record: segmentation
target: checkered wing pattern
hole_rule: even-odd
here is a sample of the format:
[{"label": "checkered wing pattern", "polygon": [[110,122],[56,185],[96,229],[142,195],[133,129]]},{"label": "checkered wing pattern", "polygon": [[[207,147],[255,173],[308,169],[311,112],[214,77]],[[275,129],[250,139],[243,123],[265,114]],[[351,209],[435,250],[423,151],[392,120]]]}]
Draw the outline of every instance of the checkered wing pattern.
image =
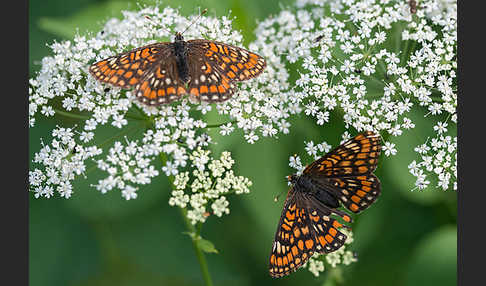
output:
[{"label": "checkered wing pattern", "polygon": [[331,151],[321,158],[315,161],[304,169],[303,173],[305,174],[330,177],[348,177],[372,173],[376,168],[381,150],[380,138],[378,134],[367,130],[367,132],[361,133]]},{"label": "checkered wing pattern", "polygon": [[95,63],[90,68],[91,74],[98,80],[123,88],[128,88],[135,87],[134,92],[135,96],[142,102],[149,105],[158,105],[164,103],[170,103],[186,93],[184,85],[179,79],[178,73],[176,69],[175,57],[173,53],[172,43],[159,43],[142,47]]},{"label": "checkered wing pattern", "polygon": [[361,133],[336,148],[304,169],[303,173],[313,178],[318,181],[326,181],[325,185],[329,187],[329,191],[333,192],[346,207],[354,213],[358,213],[370,206],[380,194],[380,181],[372,172],[376,169],[381,149],[380,136],[373,132],[370,131]]},{"label": "checkered wing pattern", "polygon": [[367,174],[354,177],[342,178],[332,178],[328,180],[336,187],[334,190],[338,197],[345,207],[355,213],[358,213],[367,208],[377,199],[381,192],[380,181],[374,174]]},{"label": "checkered wing pattern", "polygon": [[189,66],[191,78],[188,90],[192,97],[202,101],[210,102],[219,102],[227,100],[233,95],[234,87],[234,82],[246,80],[257,76],[262,72],[266,65],[265,60],[258,55],[241,48],[218,42],[200,39],[187,41],[188,49],[187,58]]},{"label": "checkered wing pattern", "polygon": [[345,243],[346,236],[337,229],[344,226],[329,215],[334,212],[311,196],[309,197],[304,195],[303,191],[296,190],[294,186],[290,190],[287,198],[285,202],[272,247],[269,264],[269,272],[272,277],[277,278],[287,275],[301,267],[315,252],[324,253],[328,253],[337,250]]}]

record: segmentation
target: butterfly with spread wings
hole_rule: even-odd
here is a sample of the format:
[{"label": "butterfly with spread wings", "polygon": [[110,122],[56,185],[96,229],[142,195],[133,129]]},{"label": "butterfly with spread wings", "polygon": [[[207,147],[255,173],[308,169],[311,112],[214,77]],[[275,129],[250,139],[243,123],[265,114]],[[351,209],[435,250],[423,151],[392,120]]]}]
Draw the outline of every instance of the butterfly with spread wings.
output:
[{"label": "butterfly with spread wings", "polygon": [[347,237],[339,229],[347,226],[342,224],[330,215],[337,215],[349,224],[353,221],[346,212],[337,209],[341,204],[354,213],[358,213],[367,208],[376,200],[380,193],[380,181],[372,172],[376,169],[381,149],[380,137],[376,133],[369,131],[359,134],[331,151],[305,168],[301,175],[292,175],[287,177],[292,186],[287,195],[272,247],[269,268],[270,275],[275,278],[282,277],[298,269],[315,253],[328,253],[338,250],[344,243]]},{"label": "butterfly with spread wings", "polygon": [[124,53],[99,61],[90,66],[89,70],[92,76],[101,82],[108,83],[121,88],[134,88],[134,95],[143,103],[149,105],[168,104],[186,94],[197,101],[214,102],[221,102],[229,99],[233,95],[235,82],[247,80],[258,76],[266,66],[266,61],[260,56],[245,49],[214,41],[202,39],[198,39],[185,41],[181,32],[175,34],[175,42],[162,42],[140,47]]}]

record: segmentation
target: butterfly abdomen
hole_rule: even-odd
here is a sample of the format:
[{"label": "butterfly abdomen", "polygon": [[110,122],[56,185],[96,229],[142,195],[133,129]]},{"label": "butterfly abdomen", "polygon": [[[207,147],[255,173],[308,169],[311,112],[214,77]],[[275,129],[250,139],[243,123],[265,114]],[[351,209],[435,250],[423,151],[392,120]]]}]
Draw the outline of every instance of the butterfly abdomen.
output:
[{"label": "butterfly abdomen", "polygon": [[174,43],[174,49],[176,64],[178,74],[181,81],[185,83],[189,81],[189,68],[187,59],[186,54],[186,42],[183,40],[176,40]]}]

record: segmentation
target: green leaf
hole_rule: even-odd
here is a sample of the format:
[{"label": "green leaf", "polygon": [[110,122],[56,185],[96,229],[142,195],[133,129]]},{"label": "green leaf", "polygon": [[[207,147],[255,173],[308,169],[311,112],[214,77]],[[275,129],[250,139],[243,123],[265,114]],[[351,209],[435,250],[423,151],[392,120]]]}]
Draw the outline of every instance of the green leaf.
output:
[{"label": "green leaf", "polygon": [[130,3],[115,1],[112,2],[98,3],[87,6],[87,7],[79,12],[69,16],[60,18],[56,18],[44,17],[39,19],[38,25],[40,29],[61,37],[68,39],[72,39],[78,32],[82,34],[91,31],[96,31],[102,28],[103,24],[108,18],[115,17],[121,17],[121,10],[133,9],[136,7]]},{"label": "green leaf", "polygon": [[201,238],[203,237],[198,237],[198,238],[196,241],[196,242],[198,246],[203,252],[208,253],[218,253],[218,252],[214,245],[211,241]]}]

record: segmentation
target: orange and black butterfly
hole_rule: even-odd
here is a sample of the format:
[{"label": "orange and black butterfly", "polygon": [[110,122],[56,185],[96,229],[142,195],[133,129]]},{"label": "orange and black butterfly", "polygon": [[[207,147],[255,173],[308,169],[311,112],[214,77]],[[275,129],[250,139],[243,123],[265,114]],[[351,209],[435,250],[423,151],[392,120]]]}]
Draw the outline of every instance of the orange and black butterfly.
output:
[{"label": "orange and black butterfly", "polygon": [[341,204],[354,213],[358,213],[367,208],[376,200],[380,193],[380,181],[372,172],[376,169],[381,149],[380,136],[372,132],[365,132],[359,134],[331,151],[305,168],[301,175],[292,175],[287,177],[292,185],[287,195],[272,247],[269,268],[270,275],[275,278],[287,275],[301,267],[314,253],[328,253],[338,250],[344,243],[347,237],[339,229],[343,227],[348,228],[330,215],[337,215],[349,224],[353,221],[346,212],[337,209]]},{"label": "orange and black butterfly", "polygon": [[199,39],[185,41],[182,34],[178,32],[175,36],[175,42],[162,42],[141,47],[97,62],[90,66],[89,71],[97,80],[123,88],[134,88],[135,96],[143,103],[150,105],[167,104],[187,94],[198,101],[213,102],[221,102],[231,98],[234,90],[234,82],[243,81],[258,76],[266,66],[264,58],[245,49],[214,41]]}]

